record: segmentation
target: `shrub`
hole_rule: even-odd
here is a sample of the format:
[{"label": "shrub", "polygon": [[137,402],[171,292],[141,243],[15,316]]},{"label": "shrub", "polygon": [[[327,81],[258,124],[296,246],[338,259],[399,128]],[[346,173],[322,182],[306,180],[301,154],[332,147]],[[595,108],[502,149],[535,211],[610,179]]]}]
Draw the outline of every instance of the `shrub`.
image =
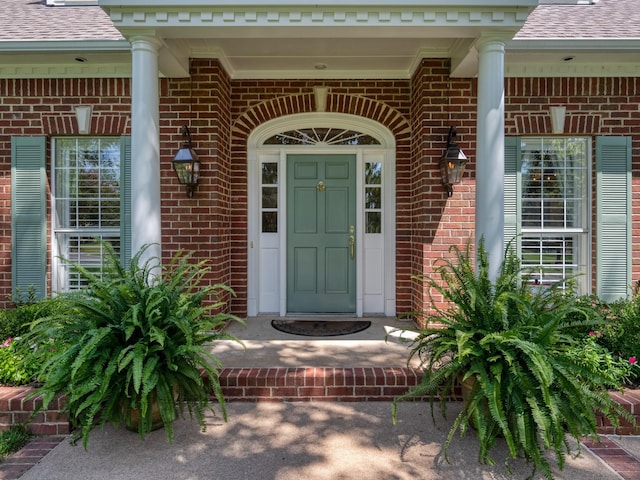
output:
[{"label": "shrub", "polygon": [[0,347],[0,384],[17,385],[24,385],[33,382],[37,373],[39,367],[39,363],[34,361],[31,354],[31,348],[27,342],[19,338],[15,338],[8,337]]},{"label": "shrub", "polygon": [[[222,415],[226,420],[225,404],[219,380],[220,361],[210,351],[211,344],[219,339],[236,339],[222,330],[227,321],[241,319],[223,312],[225,305],[221,298],[233,294],[231,289],[223,285],[210,285],[205,280],[212,268],[204,262],[190,262],[191,254],[179,252],[164,266],[157,257],[141,262],[147,245],[134,255],[127,267],[121,265],[119,256],[108,243],[103,243],[106,254],[100,276],[71,261],[70,266],[86,281],[87,288],[82,291],[59,295],[66,308],[33,324],[31,335],[41,344],[53,338],[56,344],[41,368],[39,378],[44,384],[34,393],[42,395],[44,408],[58,395],[66,395],[65,409],[74,427],[79,427],[85,449],[90,431],[95,425],[122,424],[143,436],[158,425],[164,425],[170,443],[173,438],[173,422],[187,412],[205,429],[205,410],[212,410],[211,393],[215,396]],[[160,419],[153,419],[154,405],[158,407]]]},{"label": "shrub", "polygon": [[[633,365],[629,361],[611,353],[608,349],[597,341],[599,336],[597,332],[592,331],[581,339],[570,349],[566,353],[567,357],[577,364],[581,365],[591,372],[597,372],[599,377],[605,380],[604,383],[608,388],[617,389],[624,385],[629,384],[632,373]],[[587,376],[581,380],[587,382],[591,381],[591,377]]]},{"label": "shrub", "polygon": [[15,425],[9,429],[0,433],[0,459],[17,451],[27,444],[31,436],[25,425]]},{"label": "shrub", "polygon": [[50,349],[50,346],[39,345],[32,340],[28,341],[23,337],[28,334],[31,323],[39,319],[52,315],[60,308],[59,299],[49,298],[37,301],[30,296],[21,296],[21,300],[17,302],[15,308],[0,310],[0,351],[0,384],[19,385],[25,385],[34,382],[36,374]]},{"label": "shrub", "polygon": [[452,246],[453,259],[445,259],[436,267],[436,278],[422,278],[431,294],[436,293],[448,303],[440,309],[433,301],[436,313],[428,319],[439,326],[424,328],[415,340],[410,355],[422,358],[424,373],[421,383],[412,390],[394,401],[394,420],[399,401],[422,396],[429,397],[432,414],[435,400],[439,400],[442,413],[446,415],[446,405],[460,382],[470,386],[465,406],[455,419],[443,447],[444,457],[456,431],[463,435],[473,426],[479,443],[478,459],[482,463],[493,463],[490,453],[500,436],[505,440],[510,458],[523,457],[533,468],[533,474],[539,469],[545,478],[552,478],[551,466],[545,452],[553,453],[560,470],[564,465],[566,455],[571,453],[570,437],[577,440],[586,435],[597,436],[596,410],[601,411],[616,426],[619,417],[634,422],[628,412],[609,398],[607,386],[617,384],[611,372],[602,367],[608,357],[596,347],[584,358],[572,332],[584,328],[595,329],[602,325],[600,315],[591,305],[580,303],[566,288],[568,278],[544,288],[533,288],[517,257],[507,250],[496,279],[491,279],[488,255],[480,241],[475,263],[469,243],[464,250]]},{"label": "shrub", "polygon": [[[599,333],[598,342],[622,360],[629,361],[630,358],[640,356],[640,295],[637,291],[630,300],[621,300],[608,305],[606,316],[606,324]],[[629,380],[630,383],[635,384],[640,383],[640,369],[633,368]]]},{"label": "shrub", "polygon": [[10,337],[20,337],[28,333],[31,323],[40,318],[52,315],[60,308],[60,301],[56,298],[46,298],[41,300],[25,301],[17,301],[14,299],[15,308],[0,310],[0,339],[4,340]]}]

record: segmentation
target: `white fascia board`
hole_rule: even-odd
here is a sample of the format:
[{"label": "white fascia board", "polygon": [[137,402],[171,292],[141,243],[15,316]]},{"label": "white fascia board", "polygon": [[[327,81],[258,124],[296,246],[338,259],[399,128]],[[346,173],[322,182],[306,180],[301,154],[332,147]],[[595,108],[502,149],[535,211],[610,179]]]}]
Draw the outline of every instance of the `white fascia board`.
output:
[{"label": "white fascia board", "polygon": [[42,65],[44,64],[4,65],[0,64],[0,79],[27,78],[131,78],[132,74],[130,62],[127,64],[116,64],[93,66],[95,65]]},{"label": "white fascia board", "polygon": [[[482,2],[475,0],[447,0],[433,1],[426,4],[424,0],[399,0],[395,1],[383,0],[315,0],[311,1],[297,0],[275,0],[262,2],[258,0],[217,0],[215,6],[231,6],[238,7],[247,6],[268,8],[269,7],[312,6],[361,6],[365,7],[376,6],[396,7],[405,6],[434,7],[489,7],[504,8],[523,7],[532,9],[538,6],[538,0],[493,0]],[[211,6],[211,0],[98,0],[98,5],[105,7],[184,7]]]},{"label": "white fascia board", "polygon": [[47,6],[94,6],[98,5],[98,0],[47,0]]},{"label": "white fascia board", "polygon": [[222,3],[197,5],[185,4],[174,4],[134,5],[100,5],[108,14],[115,27],[125,34],[130,30],[141,29],[175,29],[180,36],[187,36],[189,28],[198,27],[270,27],[308,27],[312,26],[361,27],[441,27],[448,28],[463,27],[518,31],[524,24],[532,8],[509,4],[502,6],[469,4],[457,5],[451,3],[434,5],[421,2],[419,6],[400,4],[363,4],[362,8],[344,3],[327,5],[320,4],[306,5],[298,3],[289,6],[281,4],[256,4],[244,6],[235,3],[227,5]]},{"label": "white fascia board", "polygon": [[640,38],[626,38],[622,39],[616,38],[605,37],[601,38],[570,39],[564,38],[546,38],[542,39],[530,38],[516,38],[507,42],[505,48],[508,51],[560,51],[564,50],[623,51],[631,51],[636,50],[640,51]]},{"label": "white fascia board", "polygon": [[77,40],[55,41],[48,40],[26,41],[0,41],[0,52],[34,52],[38,53],[55,52],[123,52],[131,50],[131,44],[126,40]]}]

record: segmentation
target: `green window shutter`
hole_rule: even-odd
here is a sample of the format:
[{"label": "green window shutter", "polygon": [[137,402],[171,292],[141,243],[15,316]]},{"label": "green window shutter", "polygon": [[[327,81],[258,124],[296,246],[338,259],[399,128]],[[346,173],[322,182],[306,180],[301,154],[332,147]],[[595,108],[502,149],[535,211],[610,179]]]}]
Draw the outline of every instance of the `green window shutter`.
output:
[{"label": "green window shutter", "polygon": [[520,238],[518,235],[520,231],[519,218],[518,214],[519,210],[519,179],[520,137],[505,137],[504,171],[504,240],[505,248],[510,245],[516,249],[515,253],[520,255]]},{"label": "green window shutter", "polygon": [[45,137],[12,137],[11,152],[11,201],[12,235],[12,293],[24,295],[32,288],[36,298],[42,298],[47,294],[46,281],[46,261],[47,249],[46,226],[46,174],[45,169],[46,141]]},{"label": "green window shutter", "polygon": [[596,142],[597,248],[597,294],[600,299],[609,302],[629,296],[631,280],[631,137],[597,137]]},{"label": "green window shutter", "polygon": [[120,142],[120,172],[121,176],[120,189],[120,204],[121,256],[121,262],[124,266],[128,266],[130,262],[132,253],[131,250],[131,189],[131,136],[122,136]]}]

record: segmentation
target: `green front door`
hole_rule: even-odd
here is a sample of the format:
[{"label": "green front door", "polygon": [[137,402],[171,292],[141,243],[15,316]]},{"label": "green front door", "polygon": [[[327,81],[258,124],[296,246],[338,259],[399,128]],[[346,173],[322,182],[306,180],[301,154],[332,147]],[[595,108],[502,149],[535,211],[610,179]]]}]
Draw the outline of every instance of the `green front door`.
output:
[{"label": "green front door", "polygon": [[355,220],[356,216],[355,199],[355,155],[288,155],[287,161],[287,308],[289,313],[355,313]]}]

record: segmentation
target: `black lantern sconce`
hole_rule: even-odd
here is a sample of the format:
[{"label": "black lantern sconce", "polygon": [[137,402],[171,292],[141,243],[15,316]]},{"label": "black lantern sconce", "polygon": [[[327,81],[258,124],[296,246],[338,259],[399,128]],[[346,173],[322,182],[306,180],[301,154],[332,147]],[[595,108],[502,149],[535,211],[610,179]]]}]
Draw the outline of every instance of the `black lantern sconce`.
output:
[{"label": "black lantern sconce", "polygon": [[192,142],[190,132],[186,125],[182,127],[183,144],[173,159],[172,163],[180,183],[186,186],[188,198],[192,198],[199,179],[200,163],[198,156],[192,148]]},{"label": "black lantern sconce", "polygon": [[449,130],[447,141],[447,149],[439,163],[441,174],[441,178],[442,184],[446,187],[449,198],[453,193],[453,185],[460,183],[467,160],[466,156],[454,141],[457,135],[456,128],[452,125]]}]

